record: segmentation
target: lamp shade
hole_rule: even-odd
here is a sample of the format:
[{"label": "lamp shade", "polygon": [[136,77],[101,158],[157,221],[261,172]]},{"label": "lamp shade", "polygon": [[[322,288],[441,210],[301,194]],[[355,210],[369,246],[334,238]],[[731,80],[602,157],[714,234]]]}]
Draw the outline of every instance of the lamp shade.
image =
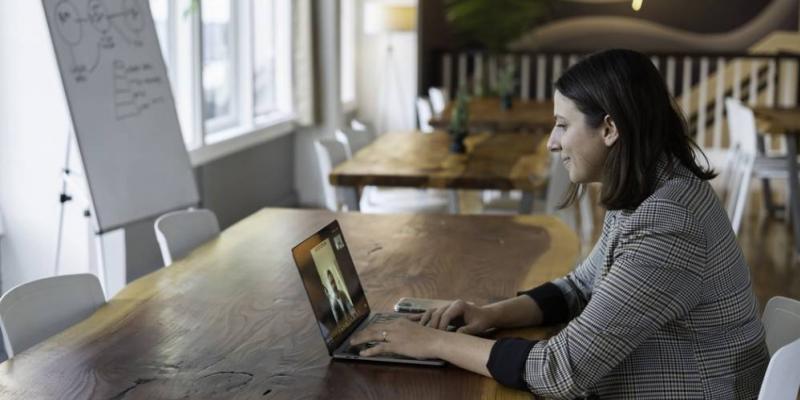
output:
[{"label": "lamp shade", "polygon": [[375,2],[370,2],[365,4],[364,11],[364,29],[365,33],[370,34],[414,31],[416,28],[416,7],[408,5],[386,4]]}]

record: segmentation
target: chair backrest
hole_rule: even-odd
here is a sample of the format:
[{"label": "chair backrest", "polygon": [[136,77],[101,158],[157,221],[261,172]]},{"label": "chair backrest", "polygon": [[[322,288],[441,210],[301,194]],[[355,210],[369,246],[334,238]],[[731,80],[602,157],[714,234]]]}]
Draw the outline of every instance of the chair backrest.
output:
[{"label": "chair backrest", "polygon": [[746,151],[756,153],[757,151],[757,140],[758,136],[755,116],[752,110],[738,100],[729,97],[725,99],[725,103],[731,147],[738,145]]},{"label": "chair backrest", "polygon": [[91,274],[75,274],[44,278],[16,286],[5,293],[0,299],[0,325],[2,329],[5,348],[9,358],[29,348],[90,316],[98,308],[105,303],[105,297],[100,283],[97,277]]},{"label": "chair backrest", "polygon": [[212,211],[205,209],[194,209],[192,210],[182,210],[168,213],[161,216],[154,223],[155,232],[165,266],[170,265],[174,261],[184,257],[197,247],[218,235],[221,230],[216,216]]},{"label": "chair backrest", "polygon": [[755,119],[752,111],[733,98],[728,98],[725,102],[731,142],[725,178],[723,183],[725,194],[725,208],[731,222],[734,232],[738,234],[743,219],[748,197],[750,184],[757,152]]},{"label": "chair backrest", "polygon": [[433,127],[429,123],[430,119],[434,116],[429,101],[425,98],[419,97],[421,98],[417,98],[416,103],[419,127],[420,131],[425,133],[429,133],[434,131]]},{"label": "chair backrest", "polygon": [[332,211],[339,211],[341,203],[336,190],[329,182],[329,175],[335,166],[347,160],[348,156],[345,144],[335,139],[319,139],[314,141],[314,145],[320,173],[325,203],[326,207]]},{"label": "chair backrest", "polygon": [[365,131],[368,136],[370,137],[370,141],[374,140],[378,136],[374,128],[370,124],[355,118],[350,120],[350,128],[357,131]]},{"label": "chair backrest", "polygon": [[345,144],[348,159],[353,157],[352,156],[371,142],[372,138],[367,131],[362,131],[345,128],[335,130],[335,138],[339,141]]},{"label": "chair backrest", "polygon": [[350,144],[350,139],[342,129],[337,129],[334,133],[335,139],[344,145],[346,156],[347,159],[351,159],[353,154],[352,148]]},{"label": "chair backrest", "polygon": [[445,110],[447,98],[445,93],[445,89],[440,88],[436,87],[431,87],[428,89],[428,93],[433,112],[438,115],[442,113]]},{"label": "chair backrest", "polygon": [[766,332],[766,342],[770,354],[774,354],[781,347],[799,338],[800,338],[800,301],[786,297],[779,296],[775,296],[768,301],[761,319]]},{"label": "chair backrest", "polygon": [[559,156],[555,154],[551,154],[551,160],[549,173],[549,177],[545,200],[545,212],[548,214],[552,214],[556,213],[558,204],[559,204],[570,186],[569,174],[567,170],[564,166]]},{"label": "chair backrest", "polygon": [[800,339],[797,339],[778,350],[771,358],[761,386],[758,398],[760,400],[796,400],[800,386],[800,352]]}]

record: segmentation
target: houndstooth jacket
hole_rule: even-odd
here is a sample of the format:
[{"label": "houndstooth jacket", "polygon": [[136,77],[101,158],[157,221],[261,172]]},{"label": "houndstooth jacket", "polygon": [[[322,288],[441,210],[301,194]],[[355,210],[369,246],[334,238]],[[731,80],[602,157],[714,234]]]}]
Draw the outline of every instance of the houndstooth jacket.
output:
[{"label": "houndstooth jacket", "polygon": [[769,358],[750,280],[749,271],[726,214],[711,187],[677,162],[670,174],[663,159],[659,165],[657,190],[634,210],[607,211],[601,237],[588,257],[568,275],[527,292],[542,308],[545,323],[569,322],[560,333],[546,341],[533,342],[520,339],[500,339],[493,347],[487,367],[498,381],[548,397],[562,398],[591,397],[621,399],[710,398],[719,399],[752,399],[757,397]]}]

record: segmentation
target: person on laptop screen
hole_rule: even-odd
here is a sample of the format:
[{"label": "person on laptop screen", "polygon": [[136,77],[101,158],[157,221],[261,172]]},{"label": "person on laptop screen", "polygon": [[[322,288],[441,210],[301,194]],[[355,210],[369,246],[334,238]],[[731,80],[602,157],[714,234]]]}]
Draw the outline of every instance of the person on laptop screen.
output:
[{"label": "person on laptop screen", "polygon": [[[334,335],[338,334],[347,327],[354,318],[355,314],[355,309],[352,300],[346,290],[342,290],[344,287],[344,280],[335,253],[330,240],[324,240],[311,249],[310,253],[313,263],[316,268],[317,276],[324,292],[331,312],[323,315],[332,315],[334,321],[325,321],[326,328]],[[340,236],[336,236],[333,245],[337,250],[343,246],[340,241]]]},{"label": "person on laptop screen", "polygon": [[[686,123],[650,57],[630,50],[609,50],[590,55],[569,68],[555,83],[554,98],[555,125],[546,144],[551,151],[559,154],[573,184],[565,197],[565,204],[573,203],[591,182],[602,183],[601,204],[607,210],[601,236],[589,256],[568,275],[536,287],[513,298],[481,307],[458,300],[446,307],[427,311],[416,324],[408,319],[373,325],[354,336],[352,344],[374,341],[380,344],[360,352],[366,356],[389,352],[415,357],[434,357],[546,398],[659,399],[685,398],[756,399],[769,359],[748,268],[724,208],[707,181],[717,174],[699,163],[704,157],[690,137]],[[538,341],[510,338],[491,340],[470,335],[494,328],[566,324],[555,337]],[[459,316],[467,324],[454,333],[441,330]]]},{"label": "person on laptop screen", "polygon": [[326,271],[327,279],[327,283],[325,286],[329,301],[336,323],[353,314],[354,309],[353,308],[352,303],[347,296],[338,286],[330,269]]}]

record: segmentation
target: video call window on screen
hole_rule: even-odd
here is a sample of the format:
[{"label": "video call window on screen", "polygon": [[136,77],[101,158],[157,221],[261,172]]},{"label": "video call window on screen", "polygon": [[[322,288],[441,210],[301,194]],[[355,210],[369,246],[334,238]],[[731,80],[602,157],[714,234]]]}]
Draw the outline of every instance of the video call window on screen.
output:
[{"label": "video call window on screen", "polygon": [[348,292],[334,249],[338,251],[345,247],[340,233],[333,237],[333,244],[330,239],[325,239],[311,250],[311,254],[317,274],[326,297],[328,306],[335,324],[331,328],[330,336],[336,336],[348,327],[357,315],[353,300]]}]

